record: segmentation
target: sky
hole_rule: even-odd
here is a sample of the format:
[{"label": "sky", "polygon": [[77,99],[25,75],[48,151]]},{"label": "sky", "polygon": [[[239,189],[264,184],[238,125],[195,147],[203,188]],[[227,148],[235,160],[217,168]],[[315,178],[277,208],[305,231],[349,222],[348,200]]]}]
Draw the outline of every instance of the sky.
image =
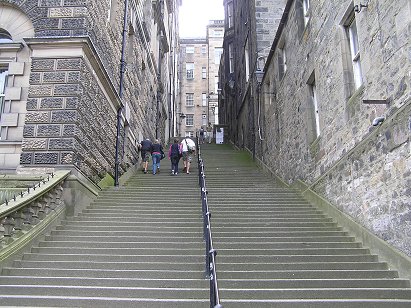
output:
[{"label": "sky", "polygon": [[179,16],[180,20],[180,38],[197,37],[206,37],[206,27],[209,21],[209,20],[220,19],[224,19],[224,13],[223,0],[182,0],[182,5],[180,8]]}]

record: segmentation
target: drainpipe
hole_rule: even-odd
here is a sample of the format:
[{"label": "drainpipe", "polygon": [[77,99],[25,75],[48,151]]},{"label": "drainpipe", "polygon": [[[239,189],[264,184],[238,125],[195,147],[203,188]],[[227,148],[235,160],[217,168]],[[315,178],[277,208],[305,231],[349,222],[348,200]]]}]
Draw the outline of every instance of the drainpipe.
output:
[{"label": "drainpipe", "polygon": [[122,102],[123,90],[124,85],[123,84],[126,65],[125,60],[125,50],[127,30],[127,24],[128,4],[129,0],[125,0],[124,16],[123,23],[122,44],[120,70],[119,92],[120,102],[120,106],[117,111],[117,127],[116,136],[115,159],[115,186],[118,187],[119,185],[119,169],[120,159],[119,155],[120,149],[120,134],[121,130],[120,128],[121,124],[122,112],[124,107]]},{"label": "drainpipe", "polygon": [[[160,114],[161,93],[160,89],[159,87],[161,83],[162,63],[161,59],[162,55],[162,49],[161,47],[163,35],[164,35],[162,29],[160,29],[159,41],[158,56],[158,71],[157,80],[158,84],[157,91],[157,105],[156,124],[156,128],[155,135],[157,140],[159,137]],[[159,12],[160,18],[164,23],[163,16],[163,7],[164,1],[160,0],[158,10],[159,8]]]}]

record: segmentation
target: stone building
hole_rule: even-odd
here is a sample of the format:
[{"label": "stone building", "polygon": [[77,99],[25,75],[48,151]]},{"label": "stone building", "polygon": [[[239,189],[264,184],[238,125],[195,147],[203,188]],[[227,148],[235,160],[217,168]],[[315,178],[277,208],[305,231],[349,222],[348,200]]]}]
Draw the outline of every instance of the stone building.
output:
[{"label": "stone building", "polygon": [[222,45],[224,34],[224,24],[222,20],[212,20],[207,27],[207,38],[184,38],[180,40],[180,86],[179,91],[180,97],[178,111],[180,117],[179,124],[178,136],[186,136],[193,137],[201,127],[205,128],[209,123],[213,125],[218,114],[218,71],[222,50]]},{"label": "stone building", "polygon": [[145,137],[167,139],[173,127],[172,117],[176,80],[176,65],[175,56],[168,56],[169,52],[177,48],[178,20],[178,10],[182,0],[148,1],[92,0],[88,1],[78,0],[51,1],[45,0],[0,0],[0,85],[1,113],[0,168],[4,170],[29,170],[43,168],[65,168],[95,184],[107,176],[115,176],[115,165],[120,175],[137,162],[136,142]]},{"label": "stone building", "polygon": [[269,52],[285,5],[285,0],[240,1],[234,0],[224,0],[225,14],[224,59],[223,64],[220,68],[220,80],[221,90],[219,103],[220,107],[220,124],[228,126],[229,135],[239,146],[248,148],[255,154],[256,145],[258,141],[256,136],[257,132],[257,97],[258,85],[255,72],[262,69],[265,59]]},{"label": "stone building", "polygon": [[[323,197],[352,219],[405,254],[411,257],[411,219],[410,192],[411,172],[410,142],[411,124],[410,78],[411,58],[410,54],[411,4],[409,0],[389,1],[346,1],[288,0],[279,27],[266,60],[258,100],[258,125],[253,132],[261,134],[261,139],[256,144],[256,158],[287,182],[302,185]],[[241,146],[242,140],[235,134],[241,122],[232,119],[230,114],[232,105],[226,106],[224,118],[230,120],[232,140]],[[248,143],[246,147],[252,151],[252,144]]]}]

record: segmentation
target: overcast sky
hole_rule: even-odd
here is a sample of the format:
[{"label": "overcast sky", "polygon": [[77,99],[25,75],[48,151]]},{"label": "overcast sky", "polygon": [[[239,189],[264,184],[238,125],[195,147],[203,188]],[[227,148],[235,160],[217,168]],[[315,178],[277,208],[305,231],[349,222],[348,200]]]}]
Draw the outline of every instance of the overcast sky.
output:
[{"label": "overcast sky", "polygon": [[224,13],[223,0],[183,0],[180,9],[180,37],[184,38],[191,37],[206,37],[206,27],[209,21],[209,20],[220,19],[224,19]]}]

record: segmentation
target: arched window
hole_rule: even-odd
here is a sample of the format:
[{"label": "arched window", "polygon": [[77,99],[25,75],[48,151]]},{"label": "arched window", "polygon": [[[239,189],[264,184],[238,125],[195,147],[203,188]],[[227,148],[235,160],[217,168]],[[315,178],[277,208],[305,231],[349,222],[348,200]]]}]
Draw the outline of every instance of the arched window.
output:
[{"label": "arched window", "polygon": [[0,43],[8,43],[13,42],[12,38],[10,34],[10,33],[5,30],[1,28],[0,29]]}]

